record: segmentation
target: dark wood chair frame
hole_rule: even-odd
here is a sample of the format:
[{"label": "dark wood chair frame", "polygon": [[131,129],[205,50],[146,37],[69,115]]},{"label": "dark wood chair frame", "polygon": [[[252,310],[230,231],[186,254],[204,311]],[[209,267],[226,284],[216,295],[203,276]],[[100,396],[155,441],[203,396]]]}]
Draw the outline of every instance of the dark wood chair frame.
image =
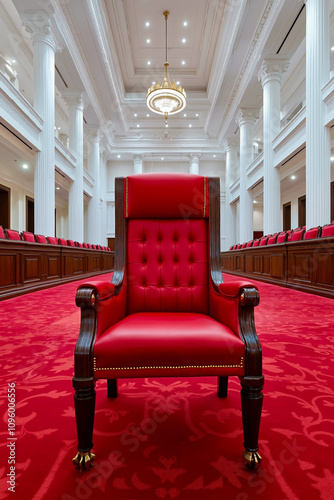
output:
[{"label": "dark wood chair frame", "polygon": [[[78,439],[78,452],[73,462],[80,470],[89,468],[96,455],[92,454],[93,440],[93,430],[96,396],[93,363],[93,348],[96,336],[96,327],[98,310],[96,302],[96,291],[94,286],[87,285],[79,289],[76,296],[76,305],[81,308],[81,324],[79,336],[75,348],[75,371],[73,380],[75,409]],[[241,403],[245,450],[243,456],[245,463],[251,468],[256,467],[261,463],[261,457],[258,452],[258,439],[262,407],[264,378],[262,374],[262,352],[260,343],[256,333],[254,321],[254,307],[259,304],[259,295],[256,287],[249,287],[240,288],[238,314],[241,337],[245,344],[245,374],[239,377],[241,384]],[[211,277],[213,288],[218,291],[219,284],[223,283],[220,261],[220,191],[219,178],[209,178],[209,236]],[[115,182],[116,206],[116,242],[115,265],[112,281],[115,287],[114,296],[118,295],[122,288],[125,269],[125,254],[127,221],[124,216],[124,178],[117,178]],[[227,396],[228,376],[218,376],[218,397],[223,398]],[[107,380],[107,396],[114,399],[117,395],[117,379]]]}]

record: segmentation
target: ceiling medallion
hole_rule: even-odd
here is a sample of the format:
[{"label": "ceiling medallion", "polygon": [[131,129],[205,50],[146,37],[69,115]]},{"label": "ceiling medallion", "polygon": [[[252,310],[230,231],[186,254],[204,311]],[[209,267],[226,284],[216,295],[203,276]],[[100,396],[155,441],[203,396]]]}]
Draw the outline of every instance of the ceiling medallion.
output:
[{"label": "ceiling medallion", "polygon": [[150,110],[156,113],[164,115],[166,126],[168,126],[167,120],[169,115],[175,114],[183,110],[186,105],[186,92],[181,86],[177,86],[174,81],[171,85],[168,70],[169,63],[167,61],[167,23],[169,11],[164,11],[163,15],[164,15],[166,23],[166,53],[165,72],[163,82],[162,84],[158,83],[149,87],[147,95],[147,105]]}]

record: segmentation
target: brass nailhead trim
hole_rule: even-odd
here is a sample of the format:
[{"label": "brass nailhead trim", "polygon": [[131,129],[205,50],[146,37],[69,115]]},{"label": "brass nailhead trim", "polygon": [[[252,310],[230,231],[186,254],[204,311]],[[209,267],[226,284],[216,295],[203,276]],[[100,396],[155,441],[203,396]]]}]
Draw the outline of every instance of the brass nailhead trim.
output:
[{"label": "brass nailhead trim", "polygon": [[203,217],[205,218],[206,208],[206,177],[204,177],[204,213]]},{"label": "brass nailhead trim", "polygon": [[94,367],[94,371],[119,370],[131,370],[154,369],[178,369],[201,368],[201,369],[208,368],[243,368],[243,362],[244,358],[241,356],[240,364],[232,365],[201,365],[167,366],[154,366],[132,367],[116,367],[102,368],[96,366],[96,359],[95,356],[93,361]]}]

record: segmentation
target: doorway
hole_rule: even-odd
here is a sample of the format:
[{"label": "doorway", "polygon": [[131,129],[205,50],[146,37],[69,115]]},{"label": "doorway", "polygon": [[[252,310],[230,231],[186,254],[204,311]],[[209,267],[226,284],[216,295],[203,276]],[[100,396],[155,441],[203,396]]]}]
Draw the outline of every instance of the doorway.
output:
[{"label": "doorway", "polygon": [[10,228],[10,189],[5,186],[1,185],[0,186],[0,225],[4,228]]},{"label": "doorway", "polygon": [[34,233],[34,199],[30,197],[26,196],[26,230],[29,232]]},{"label": "doorway", "polygon": [[284,204],[283,205],[283,231],[287,231],[287,230],[291,229],[291,202],[289,202]]},{"label": "doorway", "polygon": [[301,227],[305,226],[306,224],[306,195],[305,195],[298,198],[298,226]]}]

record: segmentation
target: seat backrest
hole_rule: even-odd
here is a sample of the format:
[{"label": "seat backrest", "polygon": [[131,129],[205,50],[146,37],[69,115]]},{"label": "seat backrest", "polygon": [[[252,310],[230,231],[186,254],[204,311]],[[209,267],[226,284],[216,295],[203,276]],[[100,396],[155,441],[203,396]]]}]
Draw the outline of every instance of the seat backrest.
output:
[{"label": "seat backrest", "polygon": [[37,243],[46,244],[47,242],[47,240],[45,236],[43,235],[36,235],[36,239]]},{"label": "seat backrest", "polygon": [[305,230],[302,228],[297,228],[299,229],[295,229],[292,233],[291,241],[298,241],[302,239],[303,235]]},{"label": "seat backrest", "polygon": [[276,243],[278,244],[280,243],[284,243],[287,239],[288,233],[285,231],[281,232],[280,232],[277,237]]},{"label": "seat backrest", "polygon": [[73,240],[69,240],[67,241],[68,245],[68,246],[75,247],[76,246]]},{"label": "seat backrest", "polygon": [[58,240],[58,244],[64,246],[68,246],[67,240],[63,238],[59,238]]},{"label": "seat backrest", "polygon": [[323,226],[321,234],[321,237],[325,237],[334,236],[334,223],[330,224],[328,224]]},{"label": "seat backrest", "polygon": [[259,246],[263,246],[267,244],[268,237],[266,236],[264,236],[260,238],[259,242]]},{"label": "seat backrest", "polygon": [[195,312],[208,314],[208,178],[189,174],[141,174],[125,178],[125,215],[127,222],[127,313],[142,312]]},{"label": "seat backrest", "polygon": [[267,245],[271,245],[276,243],[277,237],[277,233],[276,235],[272,235],[268,237],[267,244]]},{"label": "seat backrest", "polygon": [[304,236],[304,240],[316,238],[319,236],[320,230],[320,226],[316,227],[314,227],[305,231]]},{"label": "seat backrest", "polygon": [[24,241],[31,242],[35,242],[35,238],[33,233],[27,231],[23,231],[22,233],[22,237]]},{"label": "seat backrest", "polygon": [[247,241],[246,248],[252,247],[253,243],[253,240],[252,240],[248,242]]},{"label": "seat backrest", "polygon": [[259,241],[259,239],[255,239],[253,243],[253,247],[255,247],[259,246],[260,239]]},{"label": "seat backrest", "polygon": [[51,244],[58,245],[58,239],[59,238],[55,237],[48,236],[47,239],[48,243]]},{"label": "seat backrest", "polygon": [[20,234],[19,231],[8,229],[5,230],[8,239],[13,240],[21,240]]}]

